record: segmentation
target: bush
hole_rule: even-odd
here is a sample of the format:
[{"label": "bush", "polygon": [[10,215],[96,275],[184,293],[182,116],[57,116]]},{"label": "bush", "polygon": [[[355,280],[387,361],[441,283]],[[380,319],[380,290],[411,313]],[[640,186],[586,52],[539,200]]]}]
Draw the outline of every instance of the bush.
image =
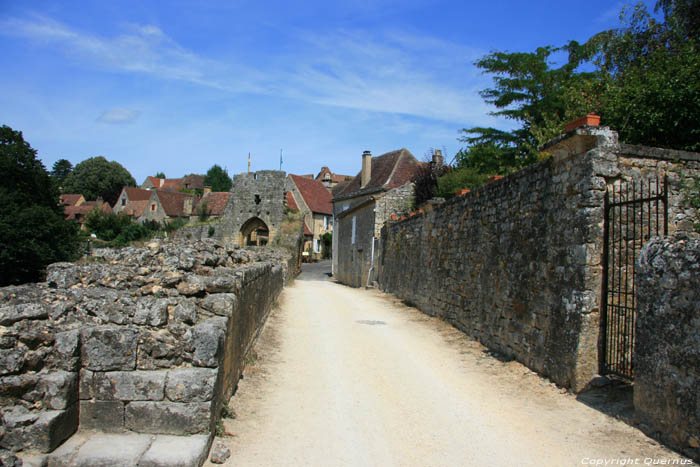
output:
[{"label": "bush", "polygon": [[455,169],[444,175],[438,178],[436,196],[448,199],[454,197],[457,191],[465,188],[472,190],[485,184],[489,176],[478,172],[476,168],[464,167],[459,169]]},{"label": "bush", "polygon": [[215,228],[212,226],[211,225],[208,229],[208,237],[212,237],[213,236],[215,232]]}]

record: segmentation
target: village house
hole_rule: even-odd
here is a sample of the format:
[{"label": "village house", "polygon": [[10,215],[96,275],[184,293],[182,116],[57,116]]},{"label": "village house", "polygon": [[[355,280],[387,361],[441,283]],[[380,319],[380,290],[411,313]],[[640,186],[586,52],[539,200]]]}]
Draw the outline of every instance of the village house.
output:
[{"label": "village house", "polygon": [[114,214],[122,212],[131,216],[137,222],[153,221],[160,222],[169,222],[177,218],[188,218],[195,212],[194,207],[200,199],[193,194],[171,191],[151,190],[129,187],[124,187],[113,209]]},{"label": "village house", "polygon": [[362,154],[362,169],[358,175],[342,189],[335,192],[332,200],[335,232],[333,239],[333,274],[340,282],[357,287],[366,285],[371,282],[376,257],[376,243],[382,227],[392,214],[402,214],[412,210],[414,197],[414,186],[412,182],[422,166],[407,149],[399,149],[374,158],[368,150]]},{"label": "village house", "polygon": [[92,210],[97,209],[107,213],[112,213],[112,208],[100,198],[94,201],[86,201],[82,194],[62,194],[60,197],[60,201],[64,208],[65,220],[74,220],[81,225],[81,229],[85,229],[85,218]]},{"label": "village house", "polygon": [[352,176],[337,174],[332,173],[327,166],[323,166],[318,174],[315,179],[323,184],[327,189],[331,190],[339,184],[351,181],[353,178]]},{"label": "village house", "polygon": [[311,249],[314,259],[320,259],[322,255],[322,241],[321,236],[327,233],[332,233],[333,227],[331,196],[330,192],[320,181],[296,175],[290,174],[287,178],[287,196],[291,198],[291,202],[287,197],[287,206],[293,210],[295,205],[303,216],[305,228],[305,235],[310,234],[310,242],[304,245],[304,251]]}]

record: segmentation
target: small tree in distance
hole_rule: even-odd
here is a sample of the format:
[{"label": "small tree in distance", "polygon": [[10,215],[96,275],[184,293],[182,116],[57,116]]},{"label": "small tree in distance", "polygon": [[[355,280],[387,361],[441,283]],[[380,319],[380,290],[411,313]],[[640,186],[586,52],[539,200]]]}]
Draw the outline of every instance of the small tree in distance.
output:
[{"label": "small tree in distance", "polygon": [[232,181],[226,170],[215,163],[207,172],[204,180],[204,184],[210,186],[214,192],[225,192],[230,191],[232,185]]}]

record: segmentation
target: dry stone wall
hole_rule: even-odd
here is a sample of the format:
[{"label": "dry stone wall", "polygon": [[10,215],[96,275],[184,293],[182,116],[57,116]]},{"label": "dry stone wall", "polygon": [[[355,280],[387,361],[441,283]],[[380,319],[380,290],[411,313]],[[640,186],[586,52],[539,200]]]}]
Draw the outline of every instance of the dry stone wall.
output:
[{"label": "dry stone wall", "polygon": [[57,263],[48,267],[47,282],[1,288],[0,296],[0,448],[15,451],[27,449],[50,452],[79,427],[87,429],[172,434],[210,433],[221,405],[231,395],[241,374],[244,356],[288,277],[288,253],[272,249],[248,250],[211,240],[200,242],[152,242],[145,247],[96,251],[89,264]]},{"label": "dry stone wall", "polygon": [[634,404],[638,414],[647,425],[647,430],[666,443],[696,460],[700,460],[700,403],[698,397],[700,393],[700,237],[681,235],[671,238],[656,238],[649,242],[642,251],[638,264],[637,296],[639,301],[639,311],[636,324]]},{"label": "dry stone wall", "polygon": [[447,202],[428,204],[423,213],[399,222],[389,222],[382,233],[378,278],[380,289],[394,294],[429,314],[442,317],[493,350],[516,359],[561,385],[579,391],[599,372],[599,362],[604,203],[605,192],[610,185],[632,180],[668,175],[670,189],[669,230],[683,230],[689,226],[688,213],[680,205],[682,180],[692,173],[698,174],[700,155],[619,145],[616,133],[607,128],[588,127],[575,130],[554,142],[550,148],[551,158]]}]

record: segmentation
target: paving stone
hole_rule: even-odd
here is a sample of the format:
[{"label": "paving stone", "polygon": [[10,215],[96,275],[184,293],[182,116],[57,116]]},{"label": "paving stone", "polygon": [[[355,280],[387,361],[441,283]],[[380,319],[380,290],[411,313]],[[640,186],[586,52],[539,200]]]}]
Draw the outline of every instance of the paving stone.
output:
[{"label": "paving stone", "polygon": [[20,453],[16,453],[17,457],[22,460],[22,467],[46,467],[48,463],[48,454],[40,454],[25,452]]},{"label": "paving stone", "polygon": [[194,402],[188,403],[166,402],[131,402],[126,406],[125,417],[125,425],[127,429],[142,433],[172,434],[177,435],[196,434],[208,432],[211,416],[210,407],[210,402]]},{"label": "paving stone", "polygon": [[113,325],[104,325],[82,329],[82,343],[81,350],[83,365],[87,369],[95,371],[126,370],[134,370],[136,365],[137,346],[139,334],[137,329]]},{"label": "paving stone", "polygon": [[158,435],[152,443],[148,451],[144,454],[139,463],[139,467],[189,467],[201,465],[206,459],[208,451],[210,436],[206,435],[179,436],[167,435]]},{"label": "paving stone", "polygon": [[145,434],[107,434],[97,433],[92,436],[79,448],[78,452],[73,461],[73,465],[77,467],[133,467],[137,465],[140,458],[148,449],[152,441],[152,436]]},{"label": "paving stone", "polygon": [[95,429],[108,432],[116,432],[123,431],[124,427],[124,416],[125,410],[123,401],[101,401],[80,401],[80,429]]},{"label": "paving stone", "polygon": [[95,398],[102,400],[111,400],[134,401],[146,400],[159,401],[164,398],[164,390],[166,375],[166,371],[114,371],[116,372],[95,373],[94,377],[95,381]]},{"label": "paving stone", "polygon": [[60,446],[47,456],[48,467],[68,467],[73,465],[73,459],[82,445],[92,436],[94,435],[94,432],[80,430],[68,439]]},{"label": "paving stone", "polygon": [[183,368],[169,371],[165,388],[165,392],[169,400],[176,402],[205,402],[212,399],[218,371],[216,369],[204,368]]}]

